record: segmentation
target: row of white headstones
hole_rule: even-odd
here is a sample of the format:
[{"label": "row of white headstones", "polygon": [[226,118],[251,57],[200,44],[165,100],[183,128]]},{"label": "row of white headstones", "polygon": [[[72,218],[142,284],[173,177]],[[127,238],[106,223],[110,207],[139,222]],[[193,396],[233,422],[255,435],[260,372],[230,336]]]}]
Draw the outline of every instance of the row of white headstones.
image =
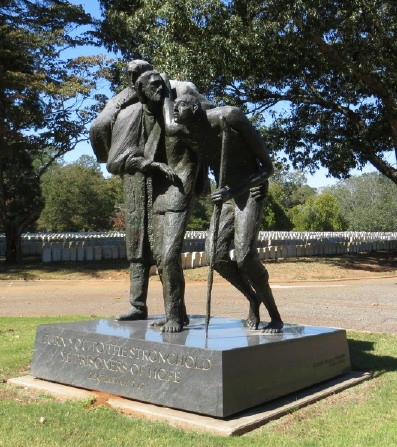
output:
[{"label": "row of white headstones", "polygon": [[[321,232],[259,232],[257,253],[262,260],[301,257],[336,255],[347,253],[370,252],[381,250],[397,250],[397,232]],[[108,233],[31,233],[23,235],[23,252],[25,256],[32,255],[40,255],[44,263],[64,261],[96,261],[114,259],[124,259],[126,255],[124,232]],[[184,251],[182,255],[182,262],[185,269],[202,267],[208,265],[208,261],[204,251],[204,244],[207,233],[203,231],[198,232],[188,231],[185,236]],[[5,256],[5,238],[0,236],[0,256]],[[233,248],[230,252],[230,257],[235,257]]]}]

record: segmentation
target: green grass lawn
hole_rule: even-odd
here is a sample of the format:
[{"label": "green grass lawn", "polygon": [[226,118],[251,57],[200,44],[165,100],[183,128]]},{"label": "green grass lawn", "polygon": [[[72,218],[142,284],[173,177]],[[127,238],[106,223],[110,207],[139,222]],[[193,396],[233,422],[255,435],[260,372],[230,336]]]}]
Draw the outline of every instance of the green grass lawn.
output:
[{"label": "green grass lawn", "polygon": [[0,446],[20,447],[27,446],[91,446],[95,447],[150,446],[172,447],[179,446],[198,447],[221,446],[289,446],[335,447],[339,446],[388,447],[397,446],[397,336],[388,334],[349,332],[348,337],[353,369],[373,372],[374,378],[355,387],[285,416],[241,437],[226,438],[171,428],[165,424],[145,421],[124,416],[111,409],[88,402],[60,403],[47,396],[12,387],[5,383],[7,378],[19,376],[29,372],[29,367],[37,324],[65,321],[82,320],[81,316],[56,318],[0,318],[0,400]]}]

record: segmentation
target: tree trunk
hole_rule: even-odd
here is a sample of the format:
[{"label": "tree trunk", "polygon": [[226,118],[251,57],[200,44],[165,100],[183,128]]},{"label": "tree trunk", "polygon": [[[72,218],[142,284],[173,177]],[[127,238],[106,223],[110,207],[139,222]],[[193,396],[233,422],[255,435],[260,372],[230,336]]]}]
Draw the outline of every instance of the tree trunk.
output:
[{"label": "tree trunk", "polygon": [[5,229],[6,243],[6,257],[5,261],[9,264],[18,264],[22,263],[23,259],[22,248],[22,232],[19,225],[8,224]]}]

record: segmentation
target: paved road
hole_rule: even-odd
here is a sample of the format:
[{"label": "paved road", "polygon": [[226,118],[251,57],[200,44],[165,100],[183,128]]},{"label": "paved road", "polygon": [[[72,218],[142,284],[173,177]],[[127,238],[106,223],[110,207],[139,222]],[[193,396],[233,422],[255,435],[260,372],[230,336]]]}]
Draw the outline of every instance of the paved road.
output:
[{"label": "paved road", "polygon": [[[274,294],[284,321],[288,323],[335,327],[366,331],[397,333],[397,278],[385,279],[286,284],[272,284]],[[0,281],[0,316],[24,316],[91,315],[109,317],[125,311],[128,307],[128,293],[129,285],[127,281],[103,280],[97,281]],[[212,304],[212,315],[244,318],[247,311],[247,304],[244,297],[226,282],[216,282],[213,287]],[[186,285],[186,303],[189,314],[201,314],[205,312],[206,282],[191,282]],[[151,314],[163,314],[162,290],[159,281],[151,281],[149,292],[149,306]],[[267,315],[263,309],[261,315],[263,321],[267,320]]]}]

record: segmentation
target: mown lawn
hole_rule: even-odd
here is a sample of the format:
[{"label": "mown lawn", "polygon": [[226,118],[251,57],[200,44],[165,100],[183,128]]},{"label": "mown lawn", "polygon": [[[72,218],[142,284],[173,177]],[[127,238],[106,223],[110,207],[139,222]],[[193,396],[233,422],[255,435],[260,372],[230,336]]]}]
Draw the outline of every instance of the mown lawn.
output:
[{"label": "mown lawn", "polygon": [[296,411],[242,437],[226,438],[172,428],[165,424],[145,421],[124,416],[102,405],[86,401],[75,403],[60,403],[47,396],[12,387],[5,383],[6,379],[28,373],[37,324],[55,322],[79,320],[83,318],[74,316],[58,318],[0,318],[0,411],[0,446],[20,447],[27,446],[93,446],[97,447],[148,446],[170,447],[181,446],[207,447],[212,446],[289,446],[338,447],[397,446],[397,336],[388,334],[349,332],[348,337],[353,369],[361,371],[372,371],[373,379],[308,407]]}]

